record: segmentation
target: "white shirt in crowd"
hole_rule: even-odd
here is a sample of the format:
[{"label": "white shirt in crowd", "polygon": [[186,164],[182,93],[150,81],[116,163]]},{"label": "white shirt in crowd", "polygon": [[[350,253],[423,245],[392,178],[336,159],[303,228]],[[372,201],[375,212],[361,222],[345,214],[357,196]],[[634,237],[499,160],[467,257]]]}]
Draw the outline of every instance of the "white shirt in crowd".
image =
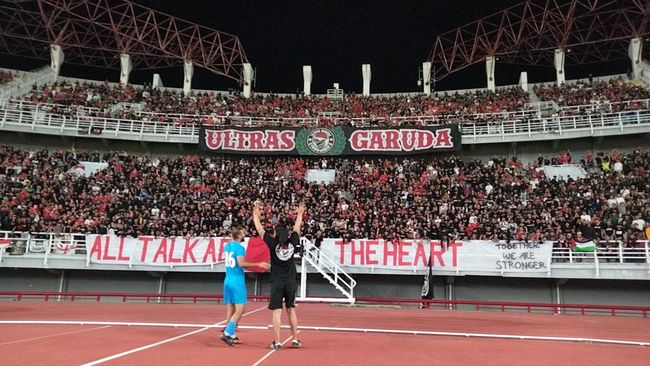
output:
[{"label": "white shirt in crowd", "polygon": [[613,170],[616,172],[622,172],[623,170],[623,164],[620,162],[616,162],[615,164],[614,162]]},{"label": "white shirt in crowd", "polygon": [[607,200],[607,204],[609,208],[614,208],[616,206],[616,202],[617,203],[615,198],[611,198]]},{"label": "white shirt in crowd", "polygon": [[494,188],[491,184],[488,183],[485,188],[485,191],[487,195],[490,195]]},{"label": "white shirt in crowd", "polygon": [[587,214],[584,214],[580,216],[580,220],[584,222],[589,223],[591,222],[591,216]]},{"label": "white shirt in crowd", "polygon": [[151,215],[155,218],[159,218],[160,213],[160,209],[156,207],[155,207],[151,209]]},{"label": "white shirt in crowd", "polygon": [[645,226],[645,222],[644,220],[639,218],[632,221],[632,227],[636,229],[641,231],[643,230]]},{"label": "white shirt in crowd", "polygon": [[232,214],[229,214],[227,218],[222,222],[222,227],[227,228],[229,228],[232,224]]}]

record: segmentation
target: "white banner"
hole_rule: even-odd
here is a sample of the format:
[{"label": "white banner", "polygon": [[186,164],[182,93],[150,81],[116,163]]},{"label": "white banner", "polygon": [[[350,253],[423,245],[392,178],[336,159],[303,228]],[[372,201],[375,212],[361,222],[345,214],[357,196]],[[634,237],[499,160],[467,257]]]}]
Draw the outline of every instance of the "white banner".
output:
[{"label": "white banner", "polygon": [[29,246],[28,251],[31,253],[45,253],[48,242],[48,239],[36,239],[32,238],[29,242]]},{"label": "white banner", "polygon": [[308,169],[306,175],[305,180],[309,182],[321,183],[330,184],[335,181],[336,173],[336,169]]},{"label": "white banner", "polygon": [[544,173],[548,179],[552,179],[555,177],[558,179],[562,179],[566,180],[570,177],[574,179],[574,180],[578,178],[584,179],[586,176],[586,172],[581,165],[575,164],[573,165],[554,165],[544,166],[541,168]]},{"label": "white banner", "polygon": [[345,242],[339,239],[325,239],[322,243],[320,249],[344,267],[416,270],[426,270],[429,256],[431,256],[433,270],[456,270],[470,272],[485,272],[500,273],[523,272],[548,272],[552,249],[552,242],[512,242],[508,243],[476,240],[451,242],[447,245],[436,241],[404,241],[395,243],[382,240],[356,240]]},{"label": "white banner", "polygon": [[[158,266],[177,266],[208,265],[225,262],[223,248],[231,239],[223,237],[203,238],[166,237],[141,236],[137,238],[106,235],[86,235],[85,245],[88,263],[118,264]],[[246,248],[248,241],[248,237],[243,244]]]},{"label": "white banner", "polygon": [[[345,242],[339,239],[325,239],[319,249],[346,268],[377,268],[393,270],[425,270],[430,256],[433,270],[503,273],[522,272],[548,272],[552,247],[552,242],[541,243],[476,241],[455,241],[445,245],[436,241],[404,241],[396,243],[382,240],[356,240]],[[85,242],[88,263],[120,264],[154,266],[177,266],[210,265],[224,262],[224,245],[232,239],[222,237],[205,238],[161,237],[143,236],[136,238],[105,235],[87,235]],[[74,248],[58,248],[55,244],[54,248],[67,253],[74,252]],[[248,247],[248,237],[243,244]]]},{"label": "white banner", "polygon": [[108,163],[94,162],[80,162],[69,169],[68,173],[73,174],[81,175],[82,176],[89,177],[93,175],[98,171],[106,169],[108,167]]}]

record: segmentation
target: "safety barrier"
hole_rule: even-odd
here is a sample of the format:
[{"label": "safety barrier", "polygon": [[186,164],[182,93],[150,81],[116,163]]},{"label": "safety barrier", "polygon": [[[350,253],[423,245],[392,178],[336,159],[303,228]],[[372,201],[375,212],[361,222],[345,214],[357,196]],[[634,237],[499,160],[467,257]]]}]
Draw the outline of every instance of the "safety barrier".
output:
[{"label": "safety barrier", "polygon": [[[650,132],[650,102],[643,100],[634,105],[642,109],[627,110],[615,108],[611,105],[599,106],[597,110],[570,111],[570,113],[544,117],[534,114],[515,115],[505,118],[495,115],[485,119],[473,116],[441,118],[430,116],[423,116],[391,118],[391,123],[418,123],[424,125],[433,125],[445,123],[459,123],[464,144],[495,143],[508,141],[539,140],[548,140],[562,138],[573,138],[614,134],[629,134]],[[90,113],[67,113],[52,109],[51,105],[40,105],[24,102],[8,104],[0,108],[0,129],[22,132],[72,136],[85,136],[129,140],[197,144],[199,136],[199,124],[205,122],[201,116],[194,116],[186,122],[184,117],[178,117],[179,122],[148,120],[133,120],[94,116]],[[216,119],[220,121],[227,119],[231,125],[249,126],[287,124],[294,126],[314,126],[319,124],[319,118],[288,119],[220,116]],[[344,119],[331,121],[344,124],[367,125],[370,121],[366,119]]]},{"label": "safety barrier", "polygon": [[[43,264],[47,265],[49,259],[55,257],[86,261],[85,234],[78,233],[66,234],[42,233],[27,233],[0,231],[0,262],[8,255],[15,259],[29,253],[29,258],[43,258]],[[608,241],[598,242],[594,251],[586,252],[579,252],[568,248],[554,247],[551,256],[551,266],[563,266],[570,265],[581,268],[589,267],[595,269],[597,278],[603,264],[611,265],[622,264],[646,264],[650,273],[650,240],[636,240],[636,247],[627,247],[622,241]],[[352,289],[355,283],[343,270],[334,268],[335,263],[330,258],[322,258],[319,266],[327,266],[326,270],[335,275],[335,281],[352,296]],[[318,269],[319,259],[324,254],[313,252],[314,248],[309,253],[310,264]],[[11,249],[11,253],[7,253],[7,249]]]},{"label": "safety barrier", "polygon": [[[650,307],[644,306],[609,305],[591,304],[563,304],[493,301],[421,299],[365,297],[356,297],[356,305],[370,304],[377,305],[399,305],[409,307],[414,306],[447,310],[495,311],[510,313],[525,313],[548,314],[581,315],[631,316],[647,318],[650,314]],[[172,294],[140,293],[73,292],[6,291],[2,291],[0,295],[0,301],[8,301],[83,302],[93,302],[116,301],[127,303],[196,303],[220,303],[224,296],[216,294],[190,294],[186,293]],[[264,295],[252,295],[247,297],[252,301],[268,301],[269,297]]]}]

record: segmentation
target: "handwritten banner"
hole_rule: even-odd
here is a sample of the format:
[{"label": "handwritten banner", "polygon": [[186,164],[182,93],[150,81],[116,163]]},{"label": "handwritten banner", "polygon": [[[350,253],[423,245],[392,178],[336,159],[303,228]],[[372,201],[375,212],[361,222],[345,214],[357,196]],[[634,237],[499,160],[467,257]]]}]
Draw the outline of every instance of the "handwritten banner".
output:
[{"label": "handwritten banner", "polygon": [[469,241],[456,241],[445,244],[438,241],[411,241],[393,242],[382,240],[362,240],[344,241],[336,239],[325,239],[321,245],[320,249],[344,267],[416,270],[426,270],[429,257],[431,257],[433,270],[453,270],[502,273],[519,272],[548,272],[552,248],[552,242],[509,242],[511,243],[473,240]]},{"label": "handwritten banner", "polygon": [[[137,238],[106,235],[87,235],[85,240],[87,261],[91,263],[158,266],[177,266],[210,265],[225,262],[224,245],[232,239],[224,237],[198,238],[141,236]],[[255,261],[268,261],[269,252],[263,241],[258,238],[246,238],[243,245],[248,248],[246,257],[250,260],[249,255]]]},{"label": "handwritten banner", "polygon": [[[348,268],[377,268],[393,270],[425,270],[430,257],[433,270],[503,273],[524,272],[548,272],[552,247],[552,242],[527,242],[456,241],[445,244],[438,241],[408,241],[394,242],[382,240],[364,240],[343,241],[339,239],[325,239],[320,246],[321,251],[335,260],[341,265]],[[118,264],[148,266],[188,266],[217,264],[225,261],[224,245],[232,239],[222,237],[203,238],[161,237],[143,236],[136,238],[107,235],[87,235],[85,243],[88,263]],[[243,244],[247,249],[246,259],[250,261],[268,261],[269,255],[268,249],[260,238],[246,238]]]}]

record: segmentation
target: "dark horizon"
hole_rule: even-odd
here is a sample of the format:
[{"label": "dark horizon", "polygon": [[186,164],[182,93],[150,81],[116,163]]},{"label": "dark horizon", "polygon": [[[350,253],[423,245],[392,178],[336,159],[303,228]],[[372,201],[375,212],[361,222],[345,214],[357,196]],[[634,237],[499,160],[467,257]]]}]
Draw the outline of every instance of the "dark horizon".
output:
[{"label": "dark horizon", "polygon": [[[257,72],[256,92],[294,93],[303,89],[302,65],[311,65],[313,70],[312,94],[322,94],[337,81],[346,92],[362,92],[361,64],[370,63],[372,68],[371,93],[417,92],[423,90],[417,84],[419,68],[428,55],[436,35],[517,4],[519,0],[474,1],[460,0],[443,4],[421,0],[407,0],[399,2],[380,0],[361,0],[353,2],[338,0],[318,1],[280,0],[276,1],[252,0],[232,3],[222,0],[203,2],[180,0],[136,0],[137,3],[190,21],[238,36],[250,61]],[[510,65],[497,63],[495,73],[497,86],[517,84],[520,71],[527,71],[529,82],[553,82],[555,75],[553,65],[546,67]],[[486,87],[484,64],[480,63],[455,73],[435,84],[436,91]],[[566,66],[567,80],[595,76],[626,73],[629,68],[629,60],[617,60],[603,64]],[[135,84],[150,82],[154,73],[160,73],[165,86],[182,87],[183,72],[181,65],[171,69],[151,70],[133,69],[130,81]],[[64,63],[60,74],[65,76],[114,81],[119,81],[119,69],[101,69],[72,65]],[[222,90],[238,87],[235,82],[195,67],[192,88]],[[3,56],[0,66],[27,70],[42,66],[50,62]]]}]

